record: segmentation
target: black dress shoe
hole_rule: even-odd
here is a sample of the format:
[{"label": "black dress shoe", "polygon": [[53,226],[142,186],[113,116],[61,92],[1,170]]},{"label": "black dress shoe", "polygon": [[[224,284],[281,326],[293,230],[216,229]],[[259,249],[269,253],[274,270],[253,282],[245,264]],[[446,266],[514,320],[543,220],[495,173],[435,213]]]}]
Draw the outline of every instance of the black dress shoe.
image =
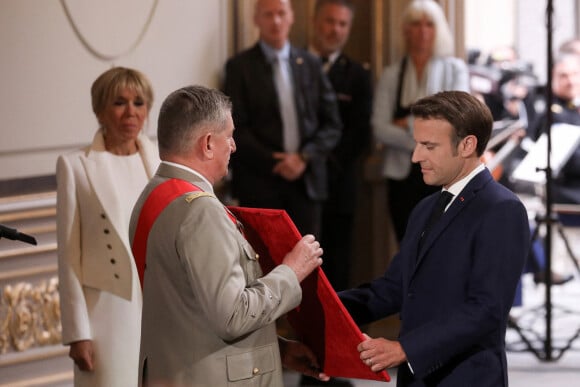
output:
[{"label": "black dress shoe", "polygon": [[[551,275],[551,284],[554,285],[561,285],[566,283],[572,280],[574,276],[570,274],[566,275],[562,275],[552,272]],[[546,283],[546,279],[545,272],[542,271],[534,273],[534,282],[537,284],[542,283]]]},{"label": "black dress shoe", "polygon": [[327,382],[321,381],[315,378],[308,376],[303,375],[300,382],[300,386],[329,386],[354,387],[353,383],[347,379],[337,378],[332,378]]}]

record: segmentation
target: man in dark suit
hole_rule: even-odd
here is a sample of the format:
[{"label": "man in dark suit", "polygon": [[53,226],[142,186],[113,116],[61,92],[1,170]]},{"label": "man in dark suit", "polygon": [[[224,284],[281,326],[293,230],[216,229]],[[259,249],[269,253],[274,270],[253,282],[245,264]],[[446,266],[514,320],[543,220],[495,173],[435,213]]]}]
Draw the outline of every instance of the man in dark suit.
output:
[{"label": "man in dark suit", "polygon": [[327,182],[326,161],[328,153],[335,147],[340,137],[341,127],[335,95],[328,80],[322,71],[319,60],[307,52],[291,46],[287,39],[293,20],[293,12],[289,0],[257,0],[253,19],[260,32],[260,40],[256,45],[230,59],[226,65],[225,93],[232,99],[237,152],[232,158],[232,182],[233,194],[242,206],[286,209],[302,234],[320,235],[322,203],[327,198]]},{"label": "man in dark suit", "polygon": [[342,136],[338,145],[332,152],[328,161],[329,195],[323,209],[321,242],[328,258],[325,262],[323,268],[335,290],[342,290],[349,286],[349,273],[352,256],[351,250],[357,189],[359,185],[359,180],[362,154],[368,149],[370,137],[370,118],[372,106],[372,96],[370,71],[341,52],[349,36],[354,14],[354,6],[350,0],[319,0],[316,2],[313,23],[313,37],[309,51],[322,58],[323,67],[336,93],[343,127]]},{"label": "man in dark suit", "polygon": [[[494,180],[480,160],[491,133],[493,120],[489,109],[476,98],[465,92],[447,91],[419,100],[410,108],[415,120],[414,137],[416,144],[411,161],[420,164],[425,184],[443,187],[442,191],[426,197],[413,210],[399,251],[383,276],[366,285],[339,293],[340,297],[357,323],[363,324],[400,312],[401,329],[398,341],[369,337],[358,346],[361,360],[374,371],[398,366],[397,386],[508,386],[505,346],[506,326],[515,291],[529,248],[529,227],[526,209],[513,193]],[[431,215],[440,197],[451,197],[451,201],[441,206],[438,221]]]},{"label": "man in dark suit", "polygon": [[[580,122],[580,56],[576,54],[562,53],[555,58],[552,71],[552,82],[553,102],[551,107],[553,124],[562,123],[578,126]],[[554,203],[580,204],[580,146],[574,152],[566,163],[553,183],[552,188]],[[543,112],[539,119],[534,133],[536,138],[547,130],[547,112]]]}]

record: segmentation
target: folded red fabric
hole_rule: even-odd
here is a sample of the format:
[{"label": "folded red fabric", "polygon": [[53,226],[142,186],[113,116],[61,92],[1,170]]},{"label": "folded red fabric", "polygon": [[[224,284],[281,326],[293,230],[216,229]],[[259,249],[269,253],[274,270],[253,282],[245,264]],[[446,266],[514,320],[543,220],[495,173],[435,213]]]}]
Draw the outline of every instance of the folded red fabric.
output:
[{"label": "folded red fabric", "polygon": [[[288,320],[302,342],[309,346],[317,356],[324,372],[332,377],[340,377],[383,381],[390,382],[390,376],[386,371],[375,373],[360,360],[357,345],[364,340],[362,333],[349,314],[336,294],[322,270],[319,268],[301,283],[303,294],[301,304],[288,314]],[[282,210],[235,207],[228,207],[244,226],[245,237],[260,256],[259,261],[264,273],[271,271],[275,266],[281,263],[284,257],[302,237],[287,213]]]}]

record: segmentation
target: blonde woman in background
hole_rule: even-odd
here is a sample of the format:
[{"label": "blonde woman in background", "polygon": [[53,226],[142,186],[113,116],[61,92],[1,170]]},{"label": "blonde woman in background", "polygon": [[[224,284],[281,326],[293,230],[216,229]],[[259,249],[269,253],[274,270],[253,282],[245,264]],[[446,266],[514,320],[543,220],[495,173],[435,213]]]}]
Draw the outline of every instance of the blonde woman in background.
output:
[{"label": "blonde woman in background", "polygon": [[138,196],[154,172],[159,162],[157,147],[145,136],[142,130],[153,102],[153,93],[150,83],[142,73],[132,69],[115,67],[100,75],[91,87],[92,107],[99,124],[91,146],[59,157],[57,164],[57,222],[58,254],[63,343],[70,346],[69,356],[74,360],[74,386],[128,387],[137,385],[142,299],[141,289],[129,243],[128,230],[131,211]]},{"label": "blonde woman in background", "polygon": [[467,67],[463,60],[453,57],[453,38],[443,11],[434,0],[414,0],[408,6],[402,15],[402,26],[401,43],[404,53],[402,59],[392,64],[385,69],[376,88],[371,121],[375,140],[387,147],[387,151],[383,166],[383,176],[388,179],[389,195],[389,206],[398,242],[402,239],[410,212],[421,199],[439,188],[429,187],[424,183],[419,165],[411,163],[411,155],[415,145],[413,137],[413,119],[408,108],[418,99],[438,92],[452,90],[469,91],[469,75]]}]

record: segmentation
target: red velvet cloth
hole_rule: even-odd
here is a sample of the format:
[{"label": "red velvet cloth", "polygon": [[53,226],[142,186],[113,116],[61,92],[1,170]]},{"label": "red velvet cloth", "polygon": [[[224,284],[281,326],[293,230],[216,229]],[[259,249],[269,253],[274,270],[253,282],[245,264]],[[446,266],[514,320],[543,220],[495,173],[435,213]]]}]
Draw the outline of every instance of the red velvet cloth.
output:
[{"label": "red velvet cloth", "polygon": [[[390,381],[390,377],[386,371],[375,373],[360,360],[357,345],[364,340],[363,335],[339,299],[322,270],[318,268],[301,283],[303,293],[301,305],[288,313],[288,320],[302,341],[311,348],[316,355],[324,372],[330,376],[385,381]],[[280,264],[285,256],[302,237],[286,212],[282,210],[261,209],[238,207],[228,207],[244,226],[245,237],[260,256],[259,261],[264,273],[271,271],[276,265]]]}]

